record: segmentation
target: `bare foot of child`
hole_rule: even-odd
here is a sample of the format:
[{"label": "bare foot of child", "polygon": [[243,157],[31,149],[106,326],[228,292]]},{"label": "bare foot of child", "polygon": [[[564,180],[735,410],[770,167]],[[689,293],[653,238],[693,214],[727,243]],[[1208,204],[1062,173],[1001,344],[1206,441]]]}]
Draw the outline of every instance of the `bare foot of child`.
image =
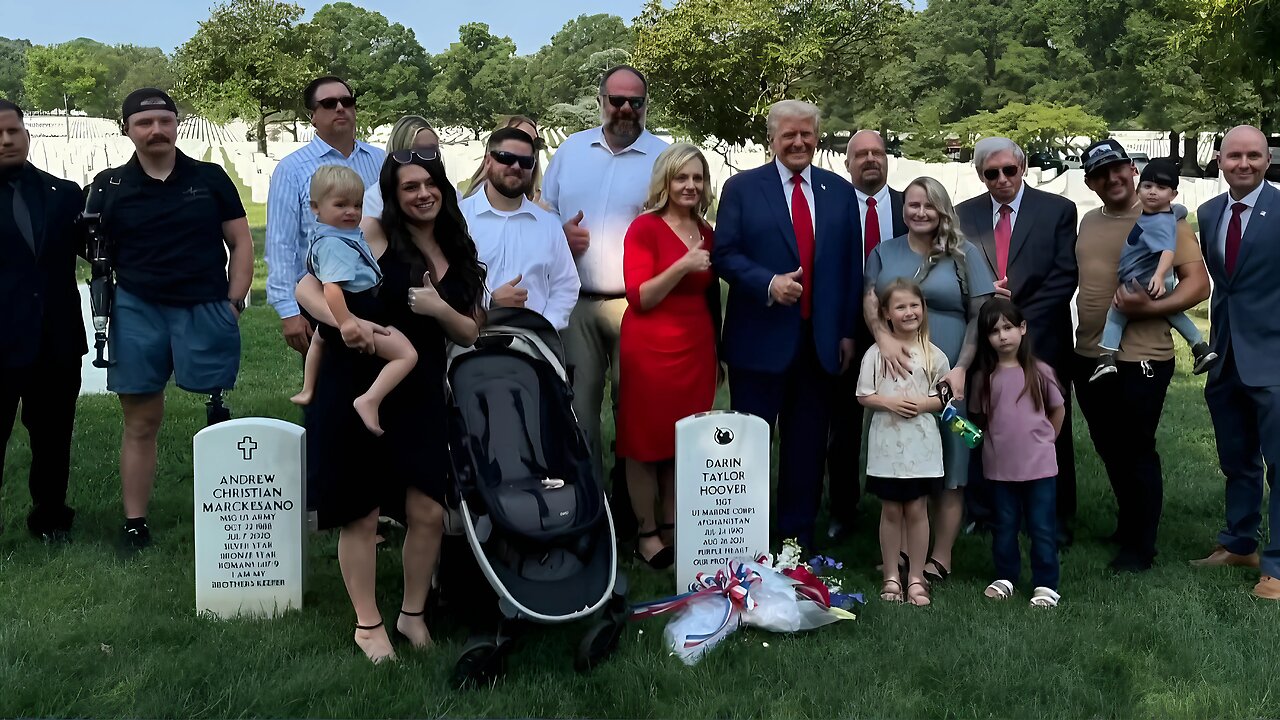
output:
[{"label": "bare foot of child", "polygon": [[376,664],[386,661],[394,661],[396,657],[385,628],[380,622],[376,627],[365,629],[356,628],[354,638],[355,642],[371,661]]},{"label": "bare foot of child", "polygon": [[434,644],[422,615],[411,616],[401,613],[396,624],[396,629],[409,640],[414,648],[419,649],[429,648]]},{"label": "bare foot of child", "polygon": [[353,406],[368,430],[375,436],[382,436],[384,432],[379,423],[378,408],[378,404],[366,396],[368,395],[363,395],[353,400]]},{"label": "bare foot of child", "polygon": [[300,406],[307,406],[312,402],[313,394],[311,391],[304,390],[295,395],[290,398],[291,402]]}]

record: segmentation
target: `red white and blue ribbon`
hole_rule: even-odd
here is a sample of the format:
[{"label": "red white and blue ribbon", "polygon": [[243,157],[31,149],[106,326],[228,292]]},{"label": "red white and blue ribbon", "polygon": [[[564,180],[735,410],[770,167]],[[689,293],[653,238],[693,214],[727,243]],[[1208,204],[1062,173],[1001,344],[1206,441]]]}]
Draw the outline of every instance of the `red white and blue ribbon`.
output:
[{"label": "red white and blue ribbon", "polygon": [[760,575],[740,562],[735,560],[729,562],[728,570],[722,569],[711,575],[699,572],[690,586],[690,592],[649,602],[641,603],[632,606],[631,619],[636,620],[648,618],[667,613],[680,608],[698,598],[717,595],[725,597],[730,601],[728,607],[735,606],[743,610],[755,609],[755,601],[750,596],[751,586],[760,581]]}]

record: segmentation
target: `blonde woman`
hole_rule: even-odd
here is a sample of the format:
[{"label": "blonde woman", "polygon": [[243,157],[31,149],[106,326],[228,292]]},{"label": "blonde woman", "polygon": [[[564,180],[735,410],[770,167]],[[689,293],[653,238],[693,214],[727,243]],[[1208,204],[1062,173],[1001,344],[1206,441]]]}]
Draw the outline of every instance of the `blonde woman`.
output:
[{"label": "blonde woman", "polygon": [[[534,142],[534,155],[536,159],[533,170],[532,183],[526,195],[530,200],[541,205],[540,197],[542,181],[541,154],[545,147],[545,141],[540,137],[537,123],[528,117],[521,115],[513,115],[501,121],[495,129],[512,128],[518,129],[526,133]],[[484,185],[487,165],[490,160],[487,152],[470,179],[465,191],[464,198],[472,196]]]},{"label": "blonde woman", "polygon": [[[439,157],[439,136],[425,118],[417,115],[407,115],[400,118],[392,127],[386,148],[387,155],[400,151],[411,150],[419,153],[425,161]],[[375,182],[366,189],[362,210],[365,221],[374,222],[381,220],[384,204],[379,183]]]},{"label": "blonde woman", "polygon": [[704,218],[711,201],[708,163],[698,148],[684,142],[667,147],[656,159],[644,212],[633,221],[624,238],[624,278],[628,307],[621,322],[617,446],[618,458],[625,458],[629,495],[638,523],[636,557],[657,570],[670,566],[675,561],[669,534],[674,522],[674,470],[675,422],[683,417],[712,409],[718,380],[717,342],[720,310],[719,283],[711,269],[712,230]]},{"label": "blonde woman", "polygon": [[[903,216],[909,232],[879,245],[866,260],[864,286],[864,316],[882,354],[886,372],[904,378],[909,372],[910,349],[895,338],[881,317],[878,294],[898,278],[912,279],[920,285],[927,303],[931,341],[945,353],[951,369],[944,378],[955,398],[957,410],[964,414],[965,377],[977,350],[977,317],[983,303],[995,292],[995,279],[981,252],[961,235],[956,214],[946,190],[935,180],[924,176],[913,181],[904,192]],[[945,580],[952,570],[952,549],[959,533],[963,510],[963,488],[967,484],[969,451],[958,435],[948,432],[943,436],[944,483],[934,495],[933,519],[934,547],[925,565],[925,577],[935,583]]]}]

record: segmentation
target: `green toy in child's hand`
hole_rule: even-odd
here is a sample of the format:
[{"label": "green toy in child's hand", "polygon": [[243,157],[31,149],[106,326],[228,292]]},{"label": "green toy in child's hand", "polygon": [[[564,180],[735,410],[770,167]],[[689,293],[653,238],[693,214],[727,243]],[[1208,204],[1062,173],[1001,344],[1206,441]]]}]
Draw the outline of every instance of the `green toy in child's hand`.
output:
[{"label": "green toy in child's hand", "polygon": [[965,417],[961,416],[954,406],[954,397],[949,383],[942,381],[936,387],[940,398],[945,405],[939,415],[945,426],[953,432],[959,435],[964,443],[968,448],[973,449],[980,445],[983,439],[983,431]]}]

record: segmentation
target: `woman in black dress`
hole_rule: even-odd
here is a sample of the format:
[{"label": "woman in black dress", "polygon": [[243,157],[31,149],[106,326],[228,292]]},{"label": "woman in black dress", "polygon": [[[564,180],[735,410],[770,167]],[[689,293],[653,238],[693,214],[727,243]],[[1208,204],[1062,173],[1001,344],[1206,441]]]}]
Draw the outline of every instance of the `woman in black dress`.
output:
[{"label": "woman in black dress", "polygon": [[[378,293],[382,314],[342,334],[334,328],[320,327],[336,341],[326,343],[314,399],[307,418],[308,482],[315,488],[320,528],[341,527],[338,555],[344,581],[356,613],[355,643],[375,662],[395,657],[375,599],[375,539],[379,514],[403,515],[407,528],[403,550],[404,594],[396,629],[418,648],[432,644],[423,616],[431,575],[438,557],[443,526],[443,497],[449,477],[444,382],[446,342],[473,344],[483,320],[480,305],[485,275],[458,207],[456,190],[449,182],[437,154],[402,151],[389,155],[378,179],[385,206],[380,229],[366,227],[366,239],[385,277]],[[411,340],[419,356],[418,365],[385,401],[381,413],[385,434],[377,439],[366,430],[350,405],[379,367],[370,353],[377,321],[397,328]],[[324,300],[310,281],[299,290],[299,299],[307,308]]]}]

